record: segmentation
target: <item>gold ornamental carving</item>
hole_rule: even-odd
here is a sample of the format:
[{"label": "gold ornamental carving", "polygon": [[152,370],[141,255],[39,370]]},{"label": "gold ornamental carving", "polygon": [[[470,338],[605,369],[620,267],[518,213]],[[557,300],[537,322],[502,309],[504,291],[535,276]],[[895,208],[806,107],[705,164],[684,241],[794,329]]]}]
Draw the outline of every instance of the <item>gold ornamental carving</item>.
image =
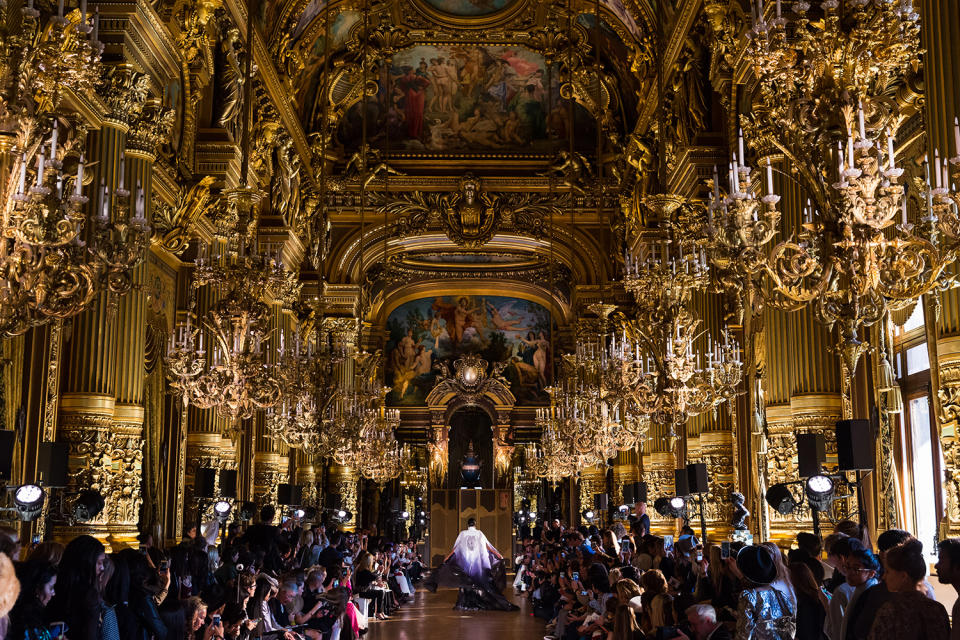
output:
[{"label": "gold ornamental carving", "polygon": [[205,176],[189,187],[181,187],[177,195],[176,203],[172,205],[164,203],[155,205],[153,218],[154,240],[166,250],[177,255],[182,254],[189,245],[191,234],[198,221],[216,205],[217,201],[211,194],[210,190],[215,181],[214,176]]}]

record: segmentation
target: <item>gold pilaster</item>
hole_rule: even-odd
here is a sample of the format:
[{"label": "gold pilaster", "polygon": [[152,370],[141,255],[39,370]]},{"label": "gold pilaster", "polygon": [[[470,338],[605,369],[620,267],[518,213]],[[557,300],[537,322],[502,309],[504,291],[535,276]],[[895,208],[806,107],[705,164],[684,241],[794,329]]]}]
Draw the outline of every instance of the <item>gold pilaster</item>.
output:
[{"label": "gold pilaster", "polygon": [[[354,515],[349,521],[342,523],[341,528],[347,531],[356,531],[359,510],[358,497],[358,482],[359,476],[356,470],[348,466],[331,463],[328,468],[328,494],[338,496],[340,508],[350,511]],[[329,501],[324,506],[330,506]]]}]

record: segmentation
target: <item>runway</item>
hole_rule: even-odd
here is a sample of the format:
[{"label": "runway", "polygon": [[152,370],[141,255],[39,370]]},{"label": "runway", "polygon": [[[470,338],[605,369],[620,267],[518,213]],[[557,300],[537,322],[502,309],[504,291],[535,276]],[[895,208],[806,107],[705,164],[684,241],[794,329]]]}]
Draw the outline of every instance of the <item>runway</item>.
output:
[{"label": "runway", "polygon": [[391,620],[372,622],[365,640],[540,640],[545,635],[544,621],[531,616],[529,600],[513,595],[513,589],[509,587],[505,593],[508,599],[521,607],[519,611],[508,612],[500,611],[461,612],[452,610],[458,594],[456,589],[441,589],[434,593],[418,590],[413,601],[406,604]]}]

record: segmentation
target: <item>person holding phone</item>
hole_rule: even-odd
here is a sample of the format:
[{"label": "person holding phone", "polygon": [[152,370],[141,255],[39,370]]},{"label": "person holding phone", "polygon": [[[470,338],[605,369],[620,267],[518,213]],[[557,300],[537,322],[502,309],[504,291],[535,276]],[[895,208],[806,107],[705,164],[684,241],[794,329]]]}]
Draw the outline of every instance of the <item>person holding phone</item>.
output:
[{"label": "person holding phone", "polygon": [[29,560],[16,566],[16,574],[20,584],[20,594],[10,613],[10,625],[7,637],[28,640],[44,640],[49,637],[57,637],[52,635],[43,635],[50,633],[50,627],[45,623],[46,608],[55,593],[57,578],[56,568],[50,563],[37,560]]}]

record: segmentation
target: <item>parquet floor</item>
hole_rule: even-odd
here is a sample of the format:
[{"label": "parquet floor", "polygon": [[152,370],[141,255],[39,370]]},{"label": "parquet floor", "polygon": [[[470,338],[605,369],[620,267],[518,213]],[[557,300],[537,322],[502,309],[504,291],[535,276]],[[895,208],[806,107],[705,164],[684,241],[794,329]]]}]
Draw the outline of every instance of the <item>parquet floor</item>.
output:
[{"label": "parquet floor", "polygon": [[441,589],[434,593],[418,589],[414,601],[406,604],[391,620],[372,622],[364,640],[541,640],[545,634],[544,622],[531,616],[529,601],[513,595],[513,589],[508,586],[505,595],[522,609],[510,612],[496,611],[462,612],[452,610],[457,594],[456,589]]}]

